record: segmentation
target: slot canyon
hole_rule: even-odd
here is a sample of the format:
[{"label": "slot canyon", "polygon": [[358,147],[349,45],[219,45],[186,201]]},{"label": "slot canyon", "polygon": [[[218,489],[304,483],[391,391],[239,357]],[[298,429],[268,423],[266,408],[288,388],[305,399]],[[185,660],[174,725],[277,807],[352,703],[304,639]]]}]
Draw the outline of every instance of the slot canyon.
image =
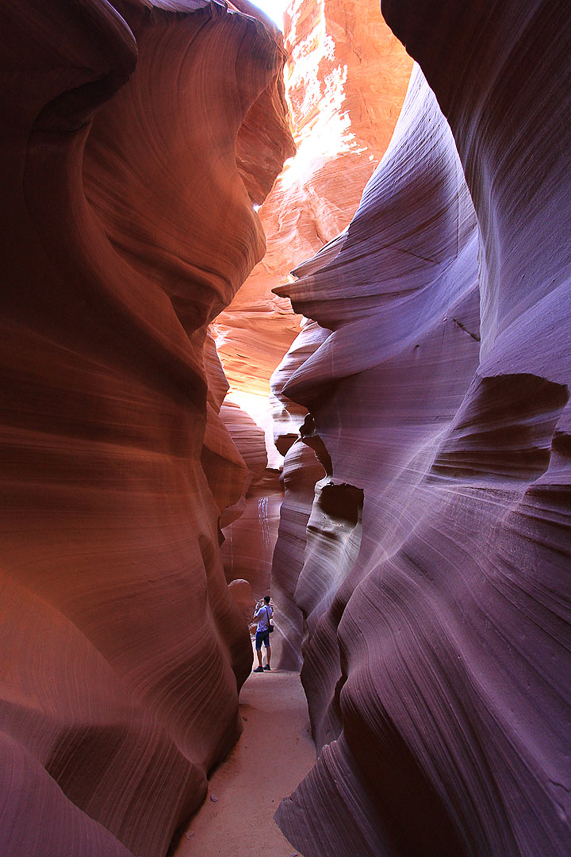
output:
[{"label": "slot canyon", "polygon": [[[565,0],[290,0],[280,27],[249,0],[4,0],[1,10],[2,78],[1,339],[0,857],[250,857],[248,836],[236,852],[183,835],[208,801],[209,781],[243,742],[245,690],[277,707],[280,678],[300,676],[315,752],[305,773],[268,811],[292,854],[314,857],[567,857],[571,856],[571,13]],[[274,613],[271,672],[254,676],[253,607],[269,593]],[[285,738],[267,777],[288,760]]]}]

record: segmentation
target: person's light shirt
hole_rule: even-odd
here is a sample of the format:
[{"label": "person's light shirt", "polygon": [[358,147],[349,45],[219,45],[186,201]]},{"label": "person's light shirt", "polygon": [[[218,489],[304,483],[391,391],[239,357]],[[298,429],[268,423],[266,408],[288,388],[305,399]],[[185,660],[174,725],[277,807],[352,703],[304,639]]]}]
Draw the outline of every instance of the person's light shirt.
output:
[{"label": "person's light shirt", "polygon": [[258,620],[257,632],[263,632],[269,629],[270,620],[273,615],[272,608],[268,605],[264,604],[254,613],[254,618]]}]

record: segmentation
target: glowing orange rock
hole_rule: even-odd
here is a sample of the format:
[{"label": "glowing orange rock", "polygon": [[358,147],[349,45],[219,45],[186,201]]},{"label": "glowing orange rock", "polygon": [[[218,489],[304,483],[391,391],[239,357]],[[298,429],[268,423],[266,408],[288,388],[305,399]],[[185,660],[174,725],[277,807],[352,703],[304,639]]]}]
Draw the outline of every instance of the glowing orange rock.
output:
[{"label": "glowing orange rock", "polygon": [[297,154],[287,165],[259,213],[267,238],[268,251],[229,306],[215,322],[218,349],[232,387],[268,396],[270,376],[299,332],[300,319],[293,315],[288,301],[272,293],[272,289],[286,281],[292,268],[317,251],[348,224],[358,205],[362,190],[387,146],[400,111],[412,65],[410,58],[381,18],[378,0],[329,0],[325,3],[312,0],[293,0],[285,15],[285,43],[291,57],[286,70],[286,88],[291,107]]},{"label": "glowing orange rock", "polygon": [[[249,672],[252,656],[247,627],[227,587],[218,546],[218,521],[226,503],[238,500],[247,471],[219,417],[220,378],[207,396],[209,354],[204,352],[207,324],[232,296],[264,251],[263,233],[253,207],[272,184],[290,143],[278,78],[284,54],[274,34],[255,19],[202,0],[135,2],[10,0],[2,6],[2,223],[0,234],[4,286],[0,354],[3,377],[1,543],[3,586],[0,625],[3,668],[0,683],[0,788],[3,794],[0,851],[4,854],[163,855],[176,828],[206,796],[206,772],[225,755],[239,734],[237,690]],[[259,124],[260,106],[273,127],[270,137]],[[262,167],[253,171],[250,147],[256,146]]]}]

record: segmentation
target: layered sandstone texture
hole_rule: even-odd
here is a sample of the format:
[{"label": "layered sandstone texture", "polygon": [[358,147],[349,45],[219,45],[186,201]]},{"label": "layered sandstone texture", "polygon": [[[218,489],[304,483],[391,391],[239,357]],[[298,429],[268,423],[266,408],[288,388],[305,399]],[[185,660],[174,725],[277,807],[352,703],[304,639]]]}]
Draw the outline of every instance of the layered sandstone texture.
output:
[{"label": "layered sandstone texture", "polygon": [[[391,145],[367,186],[355,218],[343,236],[297,270],[298,279],[278,292],[290,296],[295,310],[312,319],[276,375],[276,395],[287,412],[287,397],[310,411],[296,440],[299,415],[281,416],[287,489],[274,569],[284,596],[290,594],[292,658],[303,636],[303,678],[320,755],[311,773],[278,810],[278,824],[305,857],[364,855],[371,857],[528,857],[569,855],[571,770],[569,612],[571,469],[571,319],[570,284],[571,24],[567,10],[557,0],[474,0],[383,0],[387,21],[418,62]],[[282,578],[283,553],[297,559]]]},{"label": "layered sandstone texture", "polygon": [[[292,312],[290,300],[271,291],[286,281],[292,268],[317,251],[349,224],[358,204],[364,186],[387,147],[405,95],[412,61],[381,17],[378,0],[294,0],[285,15],[284,38],[289,57],[285,71],[286,94],[291,108],[291,119],[297,154],[287,164],[259,213],[267,238],[267,252],[227,309],[212,324],[218,350],[233,392],[245,393],[258,412],[269,411],[270,376],[300,331],[302,319]],[[287,471],[278,485],[276,470],[269,469],[262,479],[253,480],[242,516],[224,532],[223,558],[228,579],[243,577],[250,581],[258,598],[268,590],[284,485],[288,495],[282,521],[291,516],[292,481]],[[281,591],[287,577],[295,573],[298,551],[283,550],[283,538],[280,549],[284,575],[274,575],[272,594],[277,608],[276,624],[280,632],[272,642],[276,658],[284,644],[280,666],[299,669],[300,613],[291,609],[291,593]],[[295,437],[303,407],[294,415],[290,401],[285,409],[276,397],[272,407],[276,419],[289,423]],[[277,443],[281,453],[288,446],[282,440]]]},{"label": "layered sandstone texture", "polygon": [[280,77],[284,54],[275,31],[227,4],[202,0],[50,0],[7,0],[0,11],[2,51],[1,253],[3,278],[0,353],[3,380],[1,530],[0,853],[14,857],[90,857],[106,855],[164,855],[174,831],[204,799],[207,773],[228,751],[240,732],[237,691],[250,669],[252,655],[247,626],[225,580],[219,548],[220,526],[235,513],[252,467],[238,452],[219,412],[227,386],[206,327],[228,302],[264,252],[263,230],[253,207],[263,201],[291,147]]},{"label": "layered sandstone texture", "polygon": [[267,237],[268,251],[233,301],[215,322],[218,349],[232,388],[266,396],[270,393],[269,378],[300,330],[300,318],[293,314],[288,300],[272,293],[272,289],[286,281],[292,268],[316,252],[348,225],[357,207],[364,186],[389,143],[404,97],[413,62],[384,22],[376,0],[293,0],[285,15],[284,38],[289,57],[285,72],[286,94],[291,107],[292,126],[297,151],[259,212]]},{"label": "layered sandstone texture", "polygon": [[266,440],[264,431],[260,429],[247,413],[231,402],[226,401],[221,408],[221,417],[228,429],[234,443],[248,468],[248,477],[239,503],[227,510],[222,532],[224,540],[220,550],[227,580],[245,579],[250,584],[254,596],[250,604],[249,620],[252,618],[255,601],[269,592],[273,552],[277,537],[280,510],[283,494],[279,479],[278,470],[267,468]]}]

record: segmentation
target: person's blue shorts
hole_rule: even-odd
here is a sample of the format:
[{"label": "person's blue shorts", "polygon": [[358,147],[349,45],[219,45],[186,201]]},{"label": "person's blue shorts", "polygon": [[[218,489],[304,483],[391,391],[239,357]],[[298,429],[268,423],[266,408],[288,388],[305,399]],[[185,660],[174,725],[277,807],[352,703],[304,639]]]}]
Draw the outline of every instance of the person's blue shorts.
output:
[{"label": "person's blue shorts", "polygon": [[264,631],[257,631],[255,637],[255,646],[256,650],[260,650],[263,642],[267,649],[270,645],[269,639],[270,635],[268,630]]}]

